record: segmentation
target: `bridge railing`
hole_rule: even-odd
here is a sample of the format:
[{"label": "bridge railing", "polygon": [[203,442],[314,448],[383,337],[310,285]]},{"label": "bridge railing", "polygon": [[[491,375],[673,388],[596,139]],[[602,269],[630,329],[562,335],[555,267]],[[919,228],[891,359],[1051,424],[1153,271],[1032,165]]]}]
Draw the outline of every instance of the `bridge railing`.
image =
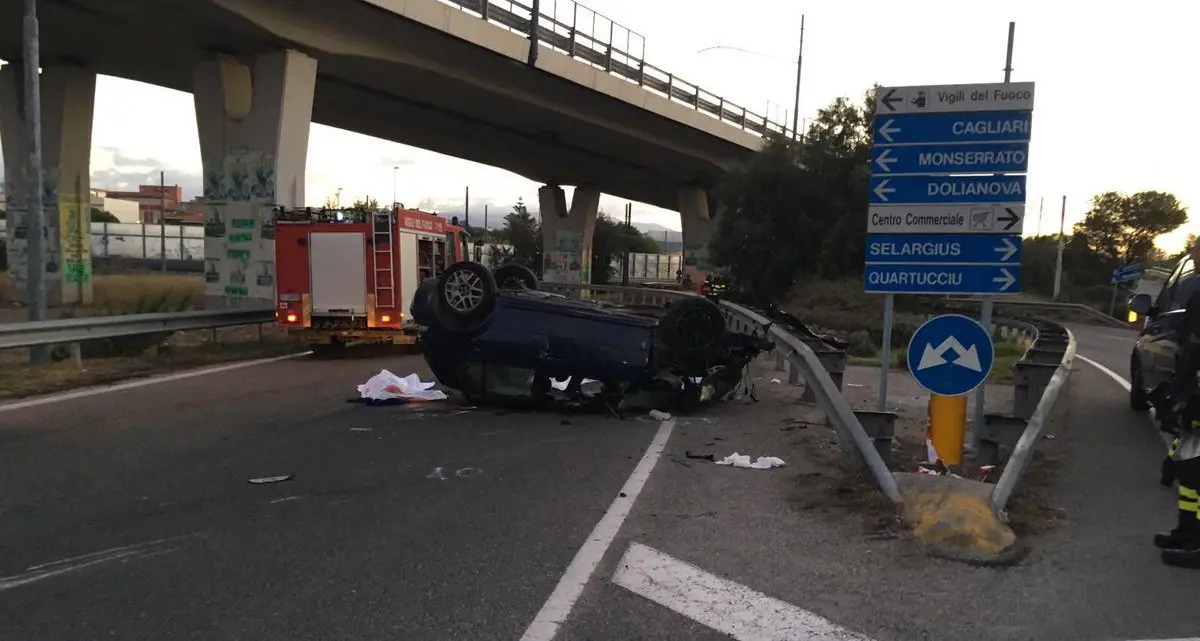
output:
[{"label": "bridge railing", "polygon": [[[540,0],[538,15],[538,40],[542,44],[717,119],[761,136],[786,131],[784,126],[677,77],[672,73],[644,62],[645,38],[602,15],[571,0]],[[514,0],[439,0],[444,3],[487,20],[492,23],[528,37],[533,33],[533,6]]]}]

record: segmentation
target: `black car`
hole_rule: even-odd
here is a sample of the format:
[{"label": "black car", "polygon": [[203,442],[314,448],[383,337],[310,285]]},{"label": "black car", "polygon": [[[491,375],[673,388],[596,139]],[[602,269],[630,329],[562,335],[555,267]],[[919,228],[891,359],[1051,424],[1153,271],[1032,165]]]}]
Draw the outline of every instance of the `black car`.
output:
[{"label": "black car", "polygon": [[1148,294],[1141,293],[1131,296],[1128,302],[1129,309],[1147,318],[1131,353],[1130,376],[1130,403],[1134,410],[1145,411],[1165,401],[1165,395],[1174,374],[1176,354],[1179,346],[1179,332],[1188,301],[1200,282],[1195,276],[1195,263],[1191,256],[1186,256],[1176,266],[1155,299]]},{"label": "black car", "polygon": [[472,402],[535,404],[555,400],[550,379],[572,381],[566,393],[582,393],[581,383],[585,378],[598,382],[594,398],[618,403],[642,392],[674,400],[672,409],[691,410],[703,401],[723,398],[737,387],[750,360],[772,346],[765,338],[727,330],[724,315],[716,303],[698,296],[683,297],[665,306],[632,306],[587,299],[577,299],[539,290],[536,276],[524,266],[512,264],[499,267],[494,272],[475,262],[460,262],[450,266],[440,277],[427,279],[420,284],[410,308],[413,320],[422,328],[419,343],[432,372],[443,385],[460,391]]}]

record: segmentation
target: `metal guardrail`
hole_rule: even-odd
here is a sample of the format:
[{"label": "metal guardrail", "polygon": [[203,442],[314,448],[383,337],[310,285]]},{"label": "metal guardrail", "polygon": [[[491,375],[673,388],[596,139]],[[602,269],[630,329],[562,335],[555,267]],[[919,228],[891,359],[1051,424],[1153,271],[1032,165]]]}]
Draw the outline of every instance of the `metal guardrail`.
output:
[{"label": "metal guardrail", "polygon": [[[996,310],[1007,309],[1017,311],[1019,315],[1028,314],[1032,312],[1052,312],[1080,314],[1113,327],[1129,328],[1129,324],[1106,314],[1089,306],[1075,303],[1064,303],[1040,301],[999,299],[994,302]],[[936,301],[935,306],[955,309],[976,308],[980,305],[980,300],[972,298],[947,298]]]},{"label": "metal guardrail", "polygon": [[22,323],[0,324],[0,349],[5,349],[81,342],[90,340],[125,336],[237,326],[273,322],[275,318],[273,309],[227,311],[223,310],[168,313],[135,314],[115,316],[75,318]]},{"label": "metal guardrail", "polygon": [[[1037,403],[1028,417],[1020,437],[1017,441],[1000,477],[992,491],[990,500],[993,510],[1002,516],[1015,489],[1032,462],[1032,456],[1070,375],[1077,348],[1074,336],[1068,329],[1058,324],[1040,321],[1036,340],[1021,361],[1035,368],[1029,372],[1021,372],[1018,367],[1017,392],[1014,396],[1014,413],[1019,419],[1022,412],[1019,386],[1024,385],[1041,390]],[[1060,355],[1056,364],[1046,362],[1046,355]],[[1051,374],[1048,366],[1054,366]]]},{"label": "metal guardrail", "polygon": [[[722,121],[763,136],[769,133],[784,133],[785,127],[700,88],[644,61],[645,38],[615,23],[608,18],[570,0],[540,0],[538,14],[535,19],[533,6],[512,0],[440,0],[445,3],[530,38],[536,23],[538,42],[554,49]],[[635,39],[640,41],[641,53],[633,54],[630,50]],[[624,50],[615,43],[620,32],[625,36]]]},{"label": "metal guardrail", "polygon": [[851,407],[813,350],[796,336],[774,324],[768,319],[752,311],[733,303],[723,301],[719,304],[727,313],[727,319],[734,328],[742,331],[766,328],[769,337],[775,344],[775,357],[785,359],[790,369],[798,370],[813,391],[816,400],[837,432],[841,443],[853,447],[859,454],[884,495],[895,503],[900,503],[902,499],[895,478]]}]

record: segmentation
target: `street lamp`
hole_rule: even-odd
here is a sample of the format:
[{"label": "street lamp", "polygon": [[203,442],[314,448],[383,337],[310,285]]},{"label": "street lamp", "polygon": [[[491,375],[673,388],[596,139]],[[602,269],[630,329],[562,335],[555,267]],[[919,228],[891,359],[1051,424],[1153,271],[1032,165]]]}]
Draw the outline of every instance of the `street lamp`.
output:
[{"label": "street lamp", "polygon": [[797,67],[794,97],[792,129],[794,139],[798,137],[799,113],[799,102],[801,82],[802,62],[805,25],[805,16],[801,15],[799,47],[797,60],[793,61],[755,51],[733,46],[717,45],[706,47],[697,51],[697,55],[714,50],[729,50],[776,60],[794,63]]},{"label": "street lamp", "polygon": [[336,191],[336,200],[335,202],[337,207],[340,208],[341,203],[340,198],[343,189],[339,187]]}]

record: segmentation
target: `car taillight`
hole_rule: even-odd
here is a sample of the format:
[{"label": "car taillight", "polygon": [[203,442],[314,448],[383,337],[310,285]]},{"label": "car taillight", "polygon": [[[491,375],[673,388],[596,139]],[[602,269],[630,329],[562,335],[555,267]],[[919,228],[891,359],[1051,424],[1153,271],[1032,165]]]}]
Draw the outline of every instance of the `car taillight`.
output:
[{"label": "car taillight", "polygon": [[290,323],[293,323],[297,321],[297,315],[293,313],[289,313],[286,317],[286,321]]}]

